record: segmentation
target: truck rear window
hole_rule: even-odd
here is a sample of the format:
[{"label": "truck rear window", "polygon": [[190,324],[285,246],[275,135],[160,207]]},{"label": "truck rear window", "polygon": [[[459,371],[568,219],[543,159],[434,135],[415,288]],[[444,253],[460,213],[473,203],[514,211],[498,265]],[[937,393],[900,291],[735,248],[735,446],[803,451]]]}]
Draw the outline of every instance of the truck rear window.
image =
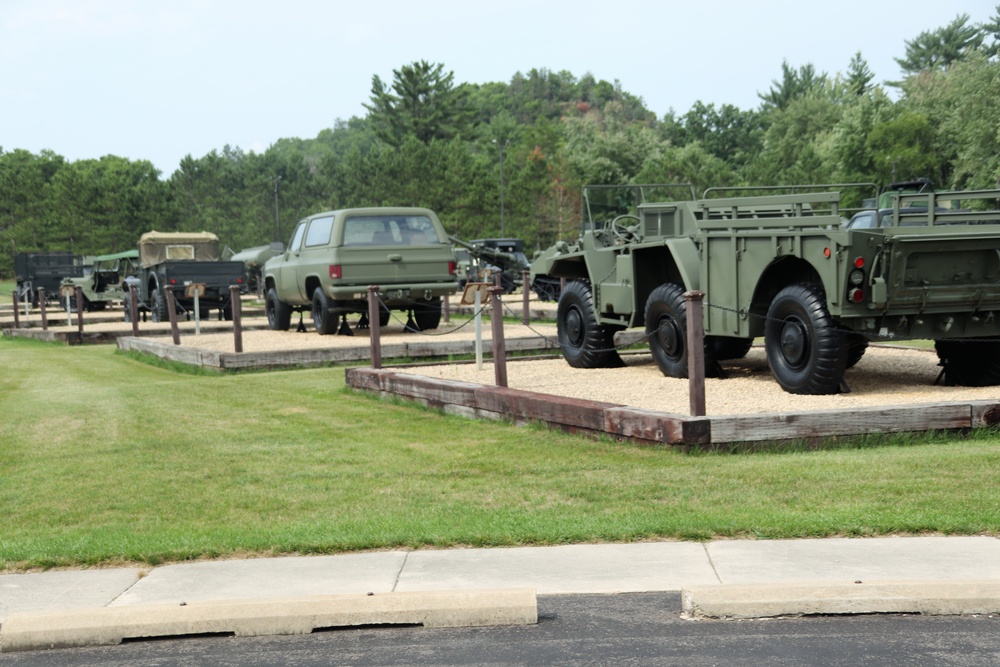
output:
[{"label": "truck rear window", "polygon": [[437,244],[440,242],[435,227],[428,216],[419,216],[380,215],[378,216],[359,216],[347,218],[344,224],[344,246],[396,246]]}]

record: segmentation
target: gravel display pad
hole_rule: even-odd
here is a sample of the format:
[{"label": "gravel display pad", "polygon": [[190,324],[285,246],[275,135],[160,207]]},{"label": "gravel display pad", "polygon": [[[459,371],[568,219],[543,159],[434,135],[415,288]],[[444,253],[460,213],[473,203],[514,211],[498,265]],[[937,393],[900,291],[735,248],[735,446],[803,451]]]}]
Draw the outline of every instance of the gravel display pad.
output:
[{"label": "gravel display pad", "polygon": [[[766,414],[832,410],[849,411],[856,408],[962,401],[996,400],[1000,395],[1000,387],[965,388],[933,385],[940,371],[934,350],[872,345],[858,364],[846,373],[846,381],[852,392],[834,395],[810,396],[788,394],[782,390],[770,373],[763,348],[756,345],[743,360],[724,362],[727,379],[706,379],[706,415]],[[666,413],[689,414],[688,380],[664,377],[648,353],[623,355],[627,367],[612,369],[578,369],[570,367],[563,359],[512,361],[507,364],[508,387],[515,389],[613,403]],[[474,363],[393,368],[398,372],[489,385],[494,383],[493,365],[485,362],[481,371]]]}]

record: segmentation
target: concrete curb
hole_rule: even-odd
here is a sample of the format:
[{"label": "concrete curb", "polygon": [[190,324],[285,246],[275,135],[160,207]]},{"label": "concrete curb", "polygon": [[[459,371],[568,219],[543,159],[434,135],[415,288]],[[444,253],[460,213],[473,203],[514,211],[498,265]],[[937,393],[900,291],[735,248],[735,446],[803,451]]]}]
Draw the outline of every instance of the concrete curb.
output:
[{"label": "concrete curb", "polygon": [[0,652],[4,652],[119,644],[125,639],[206,634],[230,634],[238,636],[305,634],[318,629],[372,625],[420,625],[426,627],[459,627],[532,624],[537,622],[536,590],[525,588],[468,592],[424,592],[318,596],[230,601],[206,601],[187,604],[156,604],[45,612],[28,612],[10,615],[0,627]]},{"label": "concrete curb", "polygon": [[911,613],[929,615],[967,615],[1000,613],[1000,582],[995,580],[926,582],[926,581],[843,582],[742,585],[721,585],[684,588],[681,592],[683,615],[688,618],[744,619],[825,614]]}]

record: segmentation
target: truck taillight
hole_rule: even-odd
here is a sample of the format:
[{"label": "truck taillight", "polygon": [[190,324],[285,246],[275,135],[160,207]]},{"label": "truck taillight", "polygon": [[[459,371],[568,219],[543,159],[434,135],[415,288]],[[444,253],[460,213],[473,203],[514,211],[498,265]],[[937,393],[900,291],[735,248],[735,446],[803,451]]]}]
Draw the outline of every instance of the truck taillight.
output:
[{"label": "truck taillight", "polygon": [[861,303],[864,299],[864,291],[861,289],[854,289],[849,291],[849,297],[852,302],[857,303]]},{"label": "truck taillight", "polygon": [[329,275],[331,279],[340,279],[342,276],[342,269],[341,265],[329,265]]},{"label": "truck taillight", "polygon": [[176,279],[175,278],[171,278],[169,281],[171,285],[176,285],[177,283]]},{"label": "truck taillight", "polygon": [[448,264],[448,270],[450,275],[456,275],[457,269],[457,262],[455,261],[449,261]]}]

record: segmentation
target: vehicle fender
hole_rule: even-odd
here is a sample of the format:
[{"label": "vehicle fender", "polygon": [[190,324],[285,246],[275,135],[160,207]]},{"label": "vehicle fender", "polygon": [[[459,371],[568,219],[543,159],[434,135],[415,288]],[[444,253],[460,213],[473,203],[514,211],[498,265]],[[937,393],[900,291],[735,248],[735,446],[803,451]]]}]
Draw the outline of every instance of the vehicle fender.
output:
[{"label": "vehicle fender", "polygon": [[688,237],[668,238],[664,242],[673,258],[685,289],[689,291],[700,289],[700,273],[699,250],[693,239]]}]

